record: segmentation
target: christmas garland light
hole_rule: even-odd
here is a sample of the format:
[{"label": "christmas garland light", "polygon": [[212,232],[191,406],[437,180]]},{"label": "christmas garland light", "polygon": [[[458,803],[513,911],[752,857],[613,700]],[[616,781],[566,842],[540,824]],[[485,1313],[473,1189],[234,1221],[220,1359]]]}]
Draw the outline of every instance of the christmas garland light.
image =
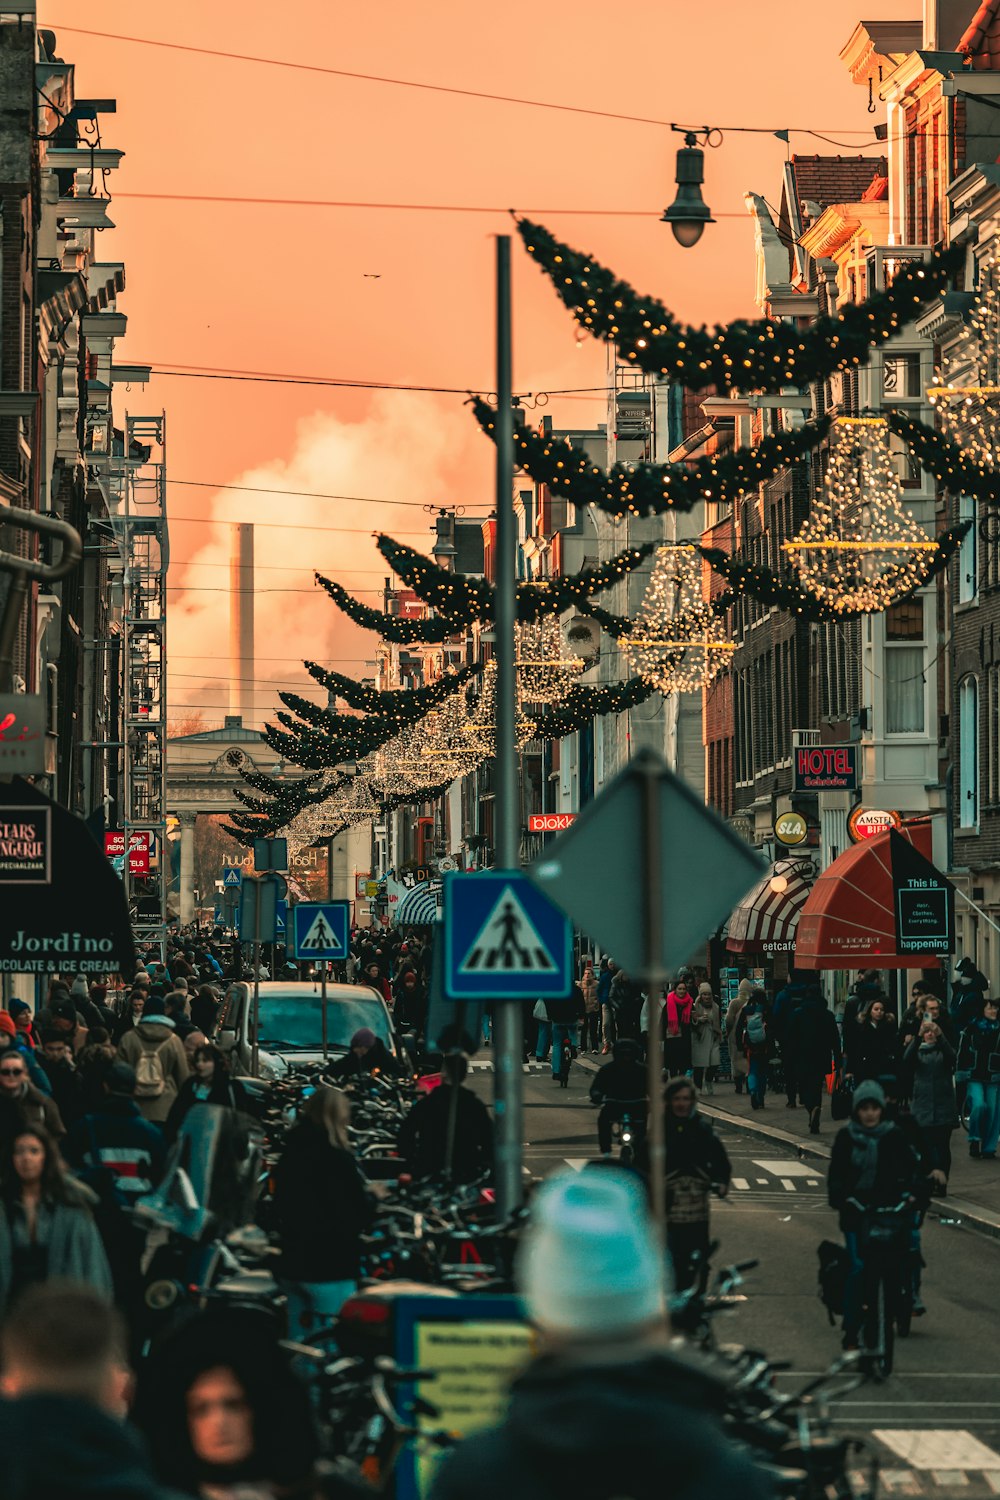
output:
[{"label": "christmas garland light", "polygon": [[[482,671],[481,665],[469,666],[447,673],[432,683],[413,689],[377,690],[322,668],[313,663],[305,662],[306,669],[318,680],[322,677],[328,679],[323,685],[354,707],[365,710],[367,714],[400,727],[417,722],[426,712],[449,696]],[[346,716],[293,693],[279,692],[279,700],[311,726],[336,734],[351,726],[353,716]],[[280,721],[287,724],[286,717],[279,714]]]},{"label": "christmas garland light", "polygon": [[[419,552],[384,535],[379,535],[377,545],[393,571],[428,605],[447,613],[450,621],[468,625],[477,620],[494,620],[494,587],[483,579],[467,579],[449,572]],[[519,621],[530,623],[547,614],[560,612],[614,585],[643,562],[661,544],[650,542],[623,551],[606,562],[572,575],[516,585],[516,616]]]},{"label": "christmas garland light", "polygon": [[356,624],[363,628],[375,631],[386,641],[401,645],[420,644],[440,644],[459,633],[460,629],[449,619],[442,618],[410,620],[384,613],[366,606],[349,594],[341,585],[317,573],[315,577],[336,605]]},{"label": "christmas garland light", "polygon": [[[832,604],[822,602],[787,575],[780,577],[767,568],[730,555],[717,548],[699,546],[698,550],[715,572],[727,580],[729,588],[712,601],[712,610],[721,615],[741,597],[751,598],[764,605],[773,605],[806,620],[817,622],[857,618],[873,611],[863,608],[838,609]],[[926,552],[913,585],[894,602],[909,598],[948,564],[972,523],[966,520],[938,535],[935,552]]]},{"label": "christmas garland light", "polygon": [[992,505],[1000,505],[1000,476],[996,469],[979,464],[951,438],[896,410],[885,412],[888,427],[907,443],[917,460],[942,486],[954,495],[966,495]]},{"label": "christmas garland light", "polygon": [[[641,518],[673,511],[689,513],[702,499],[729,504],[817,446],[829,434],[830,420],[824,417],[797,430],[767,437],[756,448],[738,448],[698,460],[695,464],[615,464],[609,471],[600,468],[586,451],[567,440],[514,426],[515,463],[535,481],[579,507],[590,505],[618,518],[629,512]],[[478,396],[471,400],[473,412],[482,429],[495,441],[496,410]]]},{"label": "christmas garland light", "polygon": [[553,282],[559,296],[581,326],[597,338],[613,340],[630,366],[673,379],[693,391],[708,387],[778,393],[787,385],[806,386],[843,368],[866,362],[870,349],[885,342],[915,317],[919,310],[937,296],[964,263],[964,247],[950,247],[900,271],[887,289],[860,303],[849,304],[834,318],[820,317],[805,331],[786,321],[740,320],[711,330],[682,325],[659,300],[642,296],[595,260],[570,248],[541,226],[519,218],[517,228],[528,251]]},{"label": "christmas garland light", "polygon": [[538,716],[535,722],[535,739],[556,740],[581,729],[592,719],[622,712],[643,702],[655,691],[654,687],[638,676],[621,683],[596,688],[579,685],[572,688],[563,702]]}]

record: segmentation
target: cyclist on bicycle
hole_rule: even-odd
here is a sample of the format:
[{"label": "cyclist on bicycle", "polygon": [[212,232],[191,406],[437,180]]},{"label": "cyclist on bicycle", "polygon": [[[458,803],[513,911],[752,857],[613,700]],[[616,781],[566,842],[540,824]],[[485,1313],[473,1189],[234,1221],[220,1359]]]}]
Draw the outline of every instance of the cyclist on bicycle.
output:
[{"label": "cyclist on bicycle", "polygon": [[[669,1080],[663,1095],[665,1115],[665,1169],[668,1247],[673,1263],[676,1288],[681,1292],[694,1284],[703,1291],[707,1275],[710,1240],[710,1195],[727,1196],[732,1172],[730,1160],[710,1121],[697,1112],[697,1094],[693,1082],[684,1076]],[[637,1166],[648,1172],[648,1140],[643,1140],[637,1153]]]},{"label": "cyclist on bicycle", "polygon": [[915,1198],[919,1171],[917,1161],[903,1131],[886,1116],[886,1096],[879,1082],[867,1079],[854,1090],[851,1119],[834,1140],[828,1176],[828,1201],[838,1212],[848,1258],[848,1271],[844,1299],[843,1348],[858,1348],[863,1311],[862,1298],[865,1270],[862,1232],[867,1211],[894,1207],[902,1201]]},{"label": "cyclist on bicycle", "polygon": [[640,1044],[633,1038],[621,1038],[613,1046],[613,1061],[601,1068],[590,1089],[591,1102],[602,1106],[597,1125],[599,1150],[607,1158],[611,1153],[613,1125],[622,1120],[624,1113],[630,1115],[640,1134],[644,1130],[648,1109],[647,1086],[647,1071],[643,1063]]}]

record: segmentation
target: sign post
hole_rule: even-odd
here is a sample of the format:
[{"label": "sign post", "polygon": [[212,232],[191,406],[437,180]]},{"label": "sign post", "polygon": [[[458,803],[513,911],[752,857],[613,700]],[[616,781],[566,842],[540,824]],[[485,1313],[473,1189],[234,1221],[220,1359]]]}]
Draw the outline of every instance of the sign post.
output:
[{"label": "sign post", "polygon": [[[648,1086],[650,1099],[649,1148],[653,1210],[661,1234],[665,1218],[664,1129],[661,1080],[663,1055],[657,999],[666,979],[759,879],[768,867],[760,855],[718,818],[652,751],[643,749],[530,868],[530,878],[591,937],[613,954],[622,968],[641,981],[649,1000]],[[685,849],[685,860],[670,859],[670,850]],[[603,879],[594,882],[592,871],[600,867]]]},{"label": "sign post", "polygon": [[[496,241],[496,526],[496,581],[495,655],[497,660],[495,773],[496,863],[504,871],[515,871],[520,865],[519,810],[516,717],[515,617],[516,609],[516,530],[513,503],[513,463],[511,237],[501,234]],[[495,1016],[495,1056],[494,1060],[497,1194],[500,1219],[509,1217],[521,1204],[523,1188],[522,1156],[523,1080],[522,1059],[523,1017],[520,1005],[501,1005]]]}]

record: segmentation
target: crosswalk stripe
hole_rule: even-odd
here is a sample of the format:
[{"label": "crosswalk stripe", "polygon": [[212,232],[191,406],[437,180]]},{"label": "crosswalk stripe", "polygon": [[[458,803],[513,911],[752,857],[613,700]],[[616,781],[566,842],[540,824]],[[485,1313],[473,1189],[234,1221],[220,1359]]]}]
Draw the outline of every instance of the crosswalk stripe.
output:
[{"label": "crosswalk stripe", "polygon": [[750,1185],[747,1179],[741,1178],[732,1178],[732,1186],[737,1189],[743,1191],[749,1190]]},{"label": "crosswalk stripe", "polygon": [[790,1179],[784,1178],[781,1181],[782,1187],[789,1192],[795,1192],[796,1190],[795,1184]]},{"label": "crosswalk stripe", "polygon": [[571,1159],[564,1159],[569,1167],[579,1172],[588,1164],[590,1158],[578,1159]]}]

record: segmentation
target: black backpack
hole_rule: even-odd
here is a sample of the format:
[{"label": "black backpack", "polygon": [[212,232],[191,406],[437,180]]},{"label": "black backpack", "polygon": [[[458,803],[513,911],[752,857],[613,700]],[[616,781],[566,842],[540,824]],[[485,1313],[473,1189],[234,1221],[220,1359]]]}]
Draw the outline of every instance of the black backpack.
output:
[{"label": "black backpack", "polygon": [[837,1317],[843,1315],[848,1269],[848,1257],[845,1247],[835,1242],[823,1240],[818,1247],[819,1268],[818,1273],[818,1294],[826,1309],[830,1325],[834,1325]]}]

